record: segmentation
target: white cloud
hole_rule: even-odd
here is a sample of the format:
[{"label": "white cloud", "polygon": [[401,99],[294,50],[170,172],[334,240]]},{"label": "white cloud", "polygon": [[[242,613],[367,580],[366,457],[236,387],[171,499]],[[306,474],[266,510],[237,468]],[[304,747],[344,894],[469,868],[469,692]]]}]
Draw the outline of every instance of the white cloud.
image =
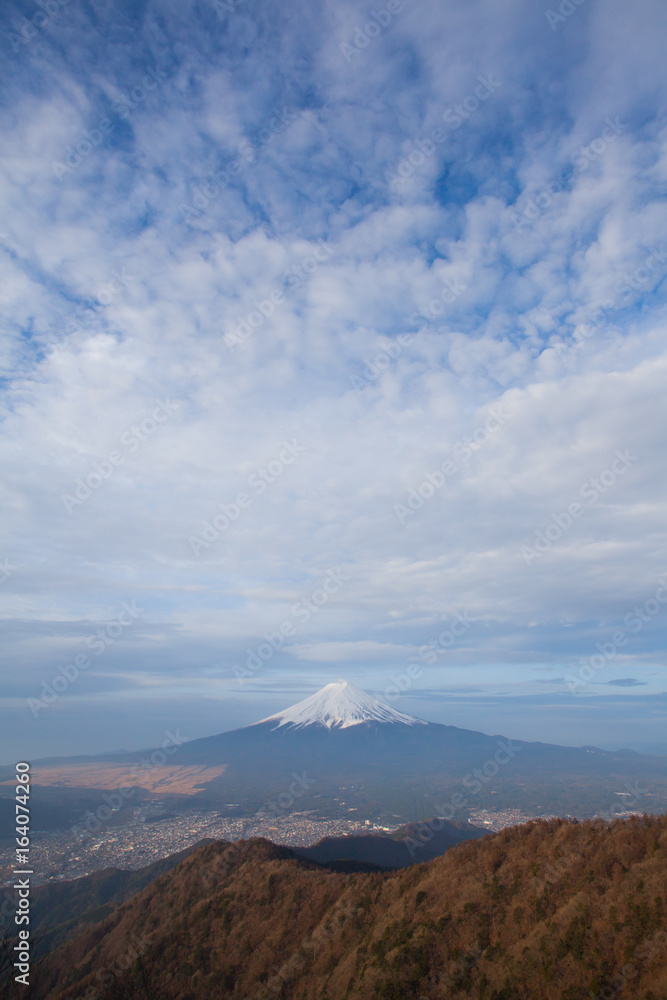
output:
[{"label": "white cloud", "polygon": [[[4,512],[0,555],[20,567],[2,586],[8,616],[25,622],[78,621],[112,613],[119,601],[140,593],[159,632],[129,648],[136,675],[180,674],[187,685],[213,665],[229,668],[333,567],[344,566],[351,579],[270,665],[278,673],[301,660],[390,662],[429,641],[436,626],[464,608],[478,621],[460,652],[473,683],[494,649],[524,662],[529,622],[540,621],[537,658],[588,656],[594,637],[591,621],[612,621],[648,595],[664,565],[663,491],[666,263],[621,296],[617,283],[640,268],[665,233],[665,95],[647,81],[660,79],[664,9],[650,0],[633,16],[620,1],[587,4],[556,34],[534,5],[483,1],[412,9],[348,65],[338,47],[368,14],[361,3],[317,11],[303,4],[277,15],[240,6],[222,26],[214,12],[169,3],[158,20],[150,4],[130,46],[107,47],[124,25],[108,23],[100,33],[76,10],[12,57],[12,106],[0,168],[3,281],[1,482]],[[489,71],[503,84],[402,187],[389,189],[385,174]],[[616,449],[636,452],[637,463],[544,554],[527,567],[520,549],[612,462]],[[585,170],[574,170],[538,217],[517,231],[512,217],[537,189],[573,166],[571,154],[600,135],[609,116],[625,128]],[[60,181],[50,164],[106,114],[114,123],[112,135]],[[63,650],[14,639],[27,697]],[[449,458],[457,467],[446,486],[401,525],[393,509]],[[245,491],[253,503],[196,559],[188,539]],[[238,350],[229,351],[223,337],[277,289],[286,297]],[[165,80],[123,120],[112,102],[151,66],[164,68]],[[247,480],[293,438],[307,449],[257,495]],[[124,460],[69,514],[61,498],[119,449]],[[351,381],[404,333],[415,335],[362,392]],[[122,441],[166,397],[181,405],[132,449]],[[464,448],[499,404],[512,416],[468,458]],[[438,316],[418,319],[448,281],[466,287]],[[337,250],[296,283],[286,279],[312,255],[322,239]],[[593,335],[573,350],[574,332],[601,304],[607,311]],[[656,620],[637,653],[659,660],[665,627]],[[295,119],[263,142],[276,107]],[[205,194],[200,215],[183,212],[198,189]],[[162,32],[179,39],[178,54],[164,44]],[[211,178],[237,161],[229,182]]]}]

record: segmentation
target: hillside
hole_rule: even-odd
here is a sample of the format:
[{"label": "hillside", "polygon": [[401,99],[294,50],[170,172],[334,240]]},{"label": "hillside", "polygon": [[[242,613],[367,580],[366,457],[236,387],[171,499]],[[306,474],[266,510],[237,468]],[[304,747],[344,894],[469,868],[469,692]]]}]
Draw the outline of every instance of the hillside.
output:
[{"label": "hillside", "polygon": [[390,833],[375,833],[325,837],[308,848],[295,848],[295,855],[319,863],[329,863],[341,859],[348,859],[394,869],[408,867],[416,862],[427,861],[439,856],[461,841],[485,836],[487,831],[467,823],[437,819],[425,824],[409,824]]},{"label": "hillside", "polygon": [[264,840],[204,846],[99,923],[42,961],[35,970],[30,1000],[65,1000],[95,986],[95,1000],[162,998],[177,1000],[290,998],[294,1000],[441,998],[453,996],[493,1000],[583,1000],[588,997],[663,1000],[667,995],[667,943],[665,899],[667,884],[667,818],[643,816],[608,825],[601,821],[540,821],[460,844],[435,860],[393,873],[345,874],[324,869]]},{"label": "hillside", "polygon": [[86,926],[101,921],[119,905],[143,889],[163,873],[172,869],[191,853],[211,840],[204,840],[198,844],[137,870],[106,869],[77,879],[40,885],[31,889],[31,931],[35,947],[34,954],[40,956],[77,934]]}]

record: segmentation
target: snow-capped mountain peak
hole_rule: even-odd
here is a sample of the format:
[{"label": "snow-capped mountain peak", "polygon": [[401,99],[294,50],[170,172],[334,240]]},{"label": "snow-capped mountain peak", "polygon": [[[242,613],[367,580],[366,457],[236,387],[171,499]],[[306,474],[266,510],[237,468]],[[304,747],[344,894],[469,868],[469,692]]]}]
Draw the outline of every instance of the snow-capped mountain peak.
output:
[{"label": "snow-capped mountain peak", "polygon": [[258,724],[270,722],[277,722],[276,729],[285,726],[300,728],[312,725],[320,725],[332,729],[343,729],[369,722],[382,723],[398,723],[406,725],[428,725],[424,721],[397,711],[384,704],[375,698],[344,680],[340,680],[327,685],[311,696],[280,712],[261,720]]}]

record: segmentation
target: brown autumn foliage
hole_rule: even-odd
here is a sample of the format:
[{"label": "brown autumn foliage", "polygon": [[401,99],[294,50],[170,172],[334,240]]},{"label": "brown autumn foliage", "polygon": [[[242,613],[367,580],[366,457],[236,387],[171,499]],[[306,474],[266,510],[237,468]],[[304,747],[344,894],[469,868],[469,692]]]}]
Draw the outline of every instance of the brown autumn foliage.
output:
[{"label": "brown autumn foliage", "polygon": [[296,858],[291,851],[258,839],[234,845],[215,843],[197,850],[98,924],[44,959],[34,971],[30,1000],[205,1000],[209,998],[301,1000],[480,998],[484,1000],[622,1000],[665,1000],[667,996],[667,817],[643,816],[608,824],[603,821],[538,821],[456,846],[436,860],[391,873],[342,874]]}]

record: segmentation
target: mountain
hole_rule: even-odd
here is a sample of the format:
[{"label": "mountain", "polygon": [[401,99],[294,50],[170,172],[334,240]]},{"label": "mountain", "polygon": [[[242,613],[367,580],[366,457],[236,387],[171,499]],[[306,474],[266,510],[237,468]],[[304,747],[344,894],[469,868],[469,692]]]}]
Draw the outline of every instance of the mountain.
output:
[{"label": "mountain", "polygon": [[[222,810],[227,815],[273,817],[312,810],[322,817],[416,821],[434,815],[463,822],[475,811],[517,810],[528,815],[614,816],[632,811],[662,811],[667,809],[667,759],[640,755],[630,750],[605,751],[592,747],[569,747],[521,741],[421,720],[397,711],[346,682],[339,680],[289,708],[242,728],[153,750],[58,761],[32,762],[34,808],[48,829],[51,816],[62,825],[63,801],[71,801],[72,823],[87,809],[98,809],[103,790],[137,786],[136,801],[156,797],[174,812]],[[12,812],[9,806],[0,817],[10,836]],[[6,768],[6,792],[7,799],[12,793],[13,776]]]},{"label": "mountain", "polygon": [[275,730],[285,726],[297,729],[302,729],[311,726],[323,726],[329,729],[345,729],[365,723],[397,724],[411,726],[428,724],[423,721],[392,709],[344,680],[329,684],[313,695],[281,712],[261,720],[257,725],[276,722]]},{"label": "mountain", "polygon": [[321,815],[375,818],[383,814],[418,820],[433,814],[464,821],[473,809],[519,809],[531,814],[592,815],[598,811],[613,815],[621,808],[667,810],[667,767],[664,760],[627,751],[608,752],[591,747],[568,747],[519,741],[417,719],[393,709],[345,681],[337,681],[300,702],[247,727],[186,743],[172,756],[171,763],[226,767],[222,775],[212,775],[196,798],[214,805],[222,801],[240,803],[242,809],[278,815],[290,810],[316,809]]},{"label": "mountain", "polygon": [[102,920],[41,961],[33,969],[30,1000],[59,1000],[88,996],[101,1000],[220,1000],[313,1000],[395,1000],[457,996],[463,1000],[578,1000],[586,997],[661,1000],[667,996],[667,947],[665,889],[667,882],[667,818],[645,816],[609,824],[602,821],[539,821],[455,846],[442,857],[394,873],[348,874],[331,871],[263,840],[204,846]]},{"label": "mountain", "polygon": [[626,749],[634,751],[640,754],[657,756],[662,757],[667,757],[667,743],[628,742],[626,743],[601,744],[601,749],[616,751],[622,749]]},{"label": "mountain", "polygon": [[[423,824],[408,824],[390,833],[373,833],[323,838],[311,847],[294,849],[294,853],[299,857],[323,864],[329,864],[334,861],[351,860],[391,869],[405,868],[415,863],[428,861],[443,854],[453,846],[467,839],[474,839],[489,835],[487,831],[468,823],[450,822],[440,818],[432,818]],[[427,840],[424,835],[426,831],[430,834]]]},{"label": "mountain", "polygon": [[[101,921],[123,902],[136,894],[157,878],[177,865],[194,851],[214,841],[205,838],[193,846],[136,870],[108,868],[75,879],[52,882],[31,887],[31,929],[34,957],[40,957],[79,933],[87,926]],[[464,840],[488,835],[487,831],[465,823],[452,823],[434,818],[429,824],[434,833],[426,841],[423,827],[413,824],[385,833],[374,833],[323,838],[310,847],[292,849],[295,856],[316,862],[334,870],[347,871],[400,869],[419,861],[426,861],[445,853],[448,849]]]}]

